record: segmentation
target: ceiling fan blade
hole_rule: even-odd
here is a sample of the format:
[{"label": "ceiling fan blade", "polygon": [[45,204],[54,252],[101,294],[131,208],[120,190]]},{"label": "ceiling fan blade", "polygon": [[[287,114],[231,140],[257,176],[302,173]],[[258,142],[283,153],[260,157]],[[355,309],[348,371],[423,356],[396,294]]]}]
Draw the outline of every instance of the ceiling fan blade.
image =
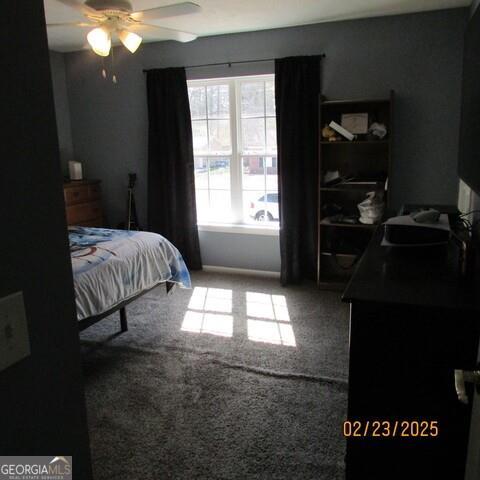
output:
[{"label": "ceiling fan blade", "polygon": [[201,11],[201,7],[195,3],[189,2],[184,2],[182,3],[174,4],[145,10],[131,13],[131,16],[136,20],[152,20],[183,15],[187,14],[198,13]]},{"label": "ceiling fan blade", "polygon": [[59,23],[47,24],[47,27],[73,27],[90,28],[98,26],[99,25],[94,23],[78,22],[74,22],[70,23]]},{"label": "ceiling fan blade", "polygon": [[154,25],[150,25],[142,23],[140,23],[130,26],[129,25],[129,30],[149,31],[159,34],[165,34],[166,39],[178,41],[183,43],[192,41],[196,39],[197,35],[190,33],[167,28]]},{"label": "ceiling fan blade", "polygon": [[103,15],[98,11],[79,0],[57,0],[57,2],[61,3],[74,9],[87,16],[100,17]]}]

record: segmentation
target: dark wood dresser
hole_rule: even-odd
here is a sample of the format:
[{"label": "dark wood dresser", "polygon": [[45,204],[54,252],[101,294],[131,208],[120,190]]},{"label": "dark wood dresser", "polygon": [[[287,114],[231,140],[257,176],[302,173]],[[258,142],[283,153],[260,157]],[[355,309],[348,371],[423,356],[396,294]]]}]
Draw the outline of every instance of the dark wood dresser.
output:
[{"label": "dark wood dresser", "polygon": [[101,181],[97,180],[82,180],[78,181],[70,181],[64,183],[64,195],[66,210],[67,225],[74,225],[94,227],[100,227],[104,226],[104,220],[101,199]]},{"label": "dark wood dresser", "polygon": [[450,242],[447,246],[412,249],[390,248],[380,246],[384,229],[379,228],[361,260],[342,299],[351,303],[348,418],[351,423],[356,422],[354,431],[347,431],[346,480],[420,479],[425,480],[444,478],[463,480],[470,414],[470,407],[459,402],[454,386],[454,369],[475,370],[480,326],[480,275],[467,280],[460,273],[457,246]]}]

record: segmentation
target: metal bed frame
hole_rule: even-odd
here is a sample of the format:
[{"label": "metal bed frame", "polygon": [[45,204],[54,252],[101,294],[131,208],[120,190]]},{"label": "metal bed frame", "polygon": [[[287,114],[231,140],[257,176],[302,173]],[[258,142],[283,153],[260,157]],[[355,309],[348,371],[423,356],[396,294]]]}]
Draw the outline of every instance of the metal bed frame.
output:
[{"label": "metal bed frame", "polygon": [[126,306],[157,287],[162,284],[165,284],[167,293],[168,294],[175,285],[175,283],[168,281],[161,281],[150,288],[142,291],[136,295],[122,302],[103,313],[80,320],[77,324],[80,332],[118,311],[120,316],[120,324],[121,332],[124,332],[128,331],[128,323],[126,310]]}]

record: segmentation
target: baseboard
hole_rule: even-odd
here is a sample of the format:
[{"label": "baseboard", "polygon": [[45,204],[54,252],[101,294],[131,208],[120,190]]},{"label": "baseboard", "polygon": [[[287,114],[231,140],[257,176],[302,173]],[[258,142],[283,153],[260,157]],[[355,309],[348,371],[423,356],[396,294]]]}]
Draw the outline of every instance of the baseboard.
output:
[{"label": "baseboard", "polygon": [[266,277],[273,278],[280,278],[280,272],[247,269],[219,266],[204,265],[203,270],[207,272],[234,274]]}]

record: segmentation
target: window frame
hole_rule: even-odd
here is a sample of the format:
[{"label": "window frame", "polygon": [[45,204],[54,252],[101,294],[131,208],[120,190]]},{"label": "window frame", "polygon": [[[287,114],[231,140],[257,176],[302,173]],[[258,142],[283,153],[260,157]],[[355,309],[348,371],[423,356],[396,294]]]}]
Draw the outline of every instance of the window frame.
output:
[{"label": "window frame", "polygon": [[[274,81],[274,74],[263,74],[261,75],[254,75],[205,79],[193,79],[187,81],[187,87],[206,87],[221,84],[228,84],[229,88],[230,122],[230,137],[231,143],[230,166],[230,184],[231,206],[233,217],[231,223],[204,221],[197,222],[199,231],[232,233],[268,235],[279,236],[279,225],[270,225],[266,222],[260,225],[251,224],[244,222],[243,209],[242,166],[242,158],[246,156],[252,156],[252,154],[243,154],[241,142],[241,97],[240,93],[241,83],[247,81],[262,81],[269,80]],[[264,157],[273,155],[266,153],[253,156]],[[197,155],[212,158],[216,157],[211,155]],[[264,118],[269,118],[265,113]],[[230,156],[225,153],[225,157]]]}]

